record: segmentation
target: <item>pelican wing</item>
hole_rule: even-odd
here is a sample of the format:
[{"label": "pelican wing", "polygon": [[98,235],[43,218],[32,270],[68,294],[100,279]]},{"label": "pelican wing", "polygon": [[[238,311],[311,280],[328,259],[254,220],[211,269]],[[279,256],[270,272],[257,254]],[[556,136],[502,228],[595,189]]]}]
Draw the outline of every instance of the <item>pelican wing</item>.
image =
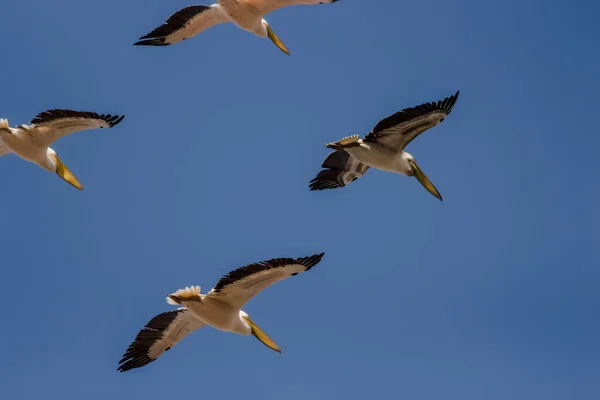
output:
[{"label": "pelican wing", "polygon": [[202,31],[221,23],[229,22],[229,18],[217,3],[210,6],[198,5],[189,6],[179,10],[170,16],[163,25],[156,28],[148,34],[139,38],[141,40],[133,44],[135,45],[165,46],[173,44],[196,35]]},{"label": "pelican wing", "polygon": [[135,339],[128,348],[119,363],[118,371],[123,372],[144,366],[152,362],[164,352],[167,351],[190,333],[206,325],[206,324],[194,316],[192,312],[186,309],[182,308],[177,310],[162,313],[151,319],[137,335]]},{"label": "pelican wing", "polygon": [[290,276],[294,276],[301,272],[307,271],[319,263],[325,253],[321,253],[306,257],[296,259],[288,258],[277,258],[248,265],[237,269],[229,273],[219,280],[215,287],[206,295],[237,308],[240,308],[251,298],[267,287]]},{"label": "pelican wing", "polygon": [[363,140],[364,143],[373,142],[396,151],[402,151],[412,140],[425,131],[433,127],[444,120],[446,116],[450,113],[459,95],[459,90],[455,95],[447,97],[443,100],[436,102],[425,103],[415,107],[407,108],[381,120]]},{"label": "pelican wing", "polygon": [[94,112],[85,112],[62,109],[53,109],[39,113],[30,123],[33,125],[20,125],[14,129],[24,131],[36,138],[41,145],[48,146],[65,135],[84,130],[102,128],[111,128],[119,123],[123,120],[124,116],[106,114],[98,114]]},{"label": "pelican wing", "polygon": [[277,9],[288,6],[297,5],[311,5],[333,3],[339,0],[243,0],[250,3],[258,10],[261,15],[265,15]]},{"label": "pelican wing", "polygon": [[337,150],[328,155],[326,159],[322,163],[321,167],[326,169],[321,170],[315,178],[311,180],[309,186],[312,191],[318,190],[331,189],[342,187],[359,178],[368,170],[369,166],[360,162],[344,150]]}]

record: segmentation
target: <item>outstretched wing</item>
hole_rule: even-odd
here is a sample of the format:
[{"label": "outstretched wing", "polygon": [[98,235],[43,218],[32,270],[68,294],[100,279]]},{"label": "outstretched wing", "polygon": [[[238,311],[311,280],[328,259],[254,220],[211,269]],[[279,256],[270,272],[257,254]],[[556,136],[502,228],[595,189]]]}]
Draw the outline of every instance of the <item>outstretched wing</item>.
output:
[{"label": "outstretched wing", "polygon": [[40,145],[47,146],[64,136],[78,131],[101,128],[111,128],[118,124],[123,120],[124,116],[106,114],[98,114],[94,112],[85,112],[62,109],[52,109],[40,113],[29,122],[33,125],[21,125],[14,128],[18,131],[23,131],[32,136],[38,141]]},{"label": "outstretched wing", "polygon": [[163,352],[168,350],[190,333],[206,325],[206,324],[194,316],[191,311],[182,308],[174,311],[166,312],[162,313],[151,319],[137,335],[135,339],[128,348],[119,363],[118,371],[122,372],[141,367],[150,363],[160,356]]},{"label": "outstretched wing", "polygon": [[402,151],[412,140],[425,131],[433,127],[444,120],[445,117],[449,115],[459,95],[459,90],[455,95],[447,97],[443,100],[437,102],[425,103],[415,107],[407,108],[381,120],[363,140],[363,142],[374,142],[396,151]]},{"label": "outstretched wing", "polygon": [[318,173],[316,177],[310,181],[309,187],[311,191],[337,188],[342,187],[359,178],[368,170],[369,166],[360,162],[343,150],[337,150],[328,155],[321,165],[324,169]]},{"label": "outstretched wing", "polygon": [[[339,0],[250,0],[251,4],[258,10],[261,15],[265,15],[277,9],[288,6],[297,5],[311,5],[331,3],[338,1]],[[247,0],[241,0],[244,1],[249,1]]]},{"label": "outstretched wing", "polygon": [[277,258],[248,265],[237,269],[229,273],[219,280],[215,287],[205,296],[213,298],[237,308],[241,308],[247,301],[265,288],[288,277],[296,275],[301,272],[307,271],[319,263],[325,253],[321,253],[306,257],[296,259],[288,258]]},{"label": "outstretched wing", "polygon": [[147,35],[140,37],[140,40],[133,45],[140,45],[163,46],[170,45],[196,35],[202,31],[207,29],[217,24],[229,22],[229,18],[217,3],[210,6],[198,5],[189,6],[179,10],[170,16],[163,25],[156,28]]}]

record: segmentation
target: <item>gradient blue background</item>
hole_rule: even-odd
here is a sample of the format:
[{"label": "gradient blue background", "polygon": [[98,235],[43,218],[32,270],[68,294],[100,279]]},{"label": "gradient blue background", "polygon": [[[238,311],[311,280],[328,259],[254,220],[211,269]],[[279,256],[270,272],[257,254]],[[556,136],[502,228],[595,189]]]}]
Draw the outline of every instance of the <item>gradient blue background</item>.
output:
[{"label": "gradient blue background", "polygon": [[[209,398],[290,399],[591,399],[600,397],[600,179],[598,116],[600,80],[600,5],[591,1],[447,1],[345,0],[329,5],[284,8],[266,17],[293,55],[288,58],[270,43],[230,25],[220,25],[175,46],[159,48],[136,47],[131,44],[189,1],[152,0],[21,0],[2,2],[0,86],[3,94],[0,113],[14,125],[27,122],[38,112],[51,108],[69,108],[127,115],[118,128],[77,133],[53,145],[86,189],[81,193],[49,173],[12,155],[0,158],[3,180],[0,240],[3,308],[0,335],[0,390],[4,399],[113,399]],[[153,316],[169,309],[164,295],[184,286],[198,284],[206,291],[225,273],[245,264],[274,257],[297,257],[327,252],[317,268],[269,288],[246,305],[245,310],[284,350],[280,356],[253,339],[203,328],[149,366],[120,375],[116,370],[118,360],[141,327]],[[307,187],[327,153],[323,143],[354,133],[364,134],[380,119],[403,108],[444,98],[459,89],[462,93],[450,117],[412,143],[408,148],[445,198],[442,204],[414,180],[371,169],[363,178],[340,190],[311,193]]]}]

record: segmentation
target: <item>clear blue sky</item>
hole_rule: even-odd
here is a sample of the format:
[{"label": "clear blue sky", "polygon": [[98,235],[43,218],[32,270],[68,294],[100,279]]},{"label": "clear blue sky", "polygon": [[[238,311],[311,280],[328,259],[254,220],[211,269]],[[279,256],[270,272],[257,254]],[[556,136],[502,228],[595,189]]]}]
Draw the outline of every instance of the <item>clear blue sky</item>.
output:
[{"label": "clear blue sky", "polygon": [[[0,332],[0,386],[4,398],[108,399],[209,398],[287,399],[588,399],[600,397],[600,179],[598,119],[600,79],[600,5],[591,1],[449,1],[342,0],[333,5],[282,8],[266,18],[293,55],[288,58],[273,45],[231,25],[220,25],[178,45],[160,48],[135,47],[131,44],[189,1],[150,0],[21,0],[2,2],[0,32],[2,102],[0,112],[14,126],[49,108],[66,108],[127,115],[118,128],[77,133],[53,145],[86,189],[81,193],[51,174],[12,155],[0,158],[3,179],[1,228],[3,317]],[[253,339],[206,328],[190,336],[149,366],[122,374],[116,372],[118,360],[141,327],[156,314],[170,309],[164,295],[187,285],[201,285],[205,292],[230,269],[273,257],[298,257],[325,251],[324,259],[315,269],[265,290],[244,308],[284,351],[280,356]],[[424,190],[415,179],[373,170],[344,189],[310,193],[308,187],[327,151],[322,144],[355,133],[365,134],[379,119],[403,108],[444,98],[459,89],[462,93],[450,117],[410,144],[408,148],[445,198],[443,204]]]}]

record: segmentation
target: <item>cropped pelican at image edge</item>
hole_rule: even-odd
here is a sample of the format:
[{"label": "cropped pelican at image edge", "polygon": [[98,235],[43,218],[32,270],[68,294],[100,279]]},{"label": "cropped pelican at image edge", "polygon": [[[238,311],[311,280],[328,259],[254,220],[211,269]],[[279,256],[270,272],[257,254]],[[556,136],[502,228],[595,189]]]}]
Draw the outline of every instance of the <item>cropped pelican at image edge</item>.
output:
[{"label": "cropped pelican at image edge", "polygon": [[263,17],[267,14],[282,7],[297,5],[310,5],[334,3],[339,0],[220,0],[210,6],[200,5],[193,5],[180,9],[169,17],[164,24],[156,28],[148,34],[139,38],[135,45],[158,46],[167,46],[189,38],[215,25],[230,22],[242,29],[263,38],[267,37],[285,54],[290,55],[289,51],[276,35]]},{"label": "cropped pelican at image edge", "polygon": [[8,119],[0,119],[0,156],[12,153],[27,161],[31,162],[50,172],[54,172],[61,178],[79,190],[83,190],[82,186],[50,146],[57,140],[67,135],[78,131],[101,128],[112,128],[121,122],[124,116],[77,111],[65,109],[52,109],[40,113],[30,121],[30,125],[20,125],[13,128],[9,127]]}]

